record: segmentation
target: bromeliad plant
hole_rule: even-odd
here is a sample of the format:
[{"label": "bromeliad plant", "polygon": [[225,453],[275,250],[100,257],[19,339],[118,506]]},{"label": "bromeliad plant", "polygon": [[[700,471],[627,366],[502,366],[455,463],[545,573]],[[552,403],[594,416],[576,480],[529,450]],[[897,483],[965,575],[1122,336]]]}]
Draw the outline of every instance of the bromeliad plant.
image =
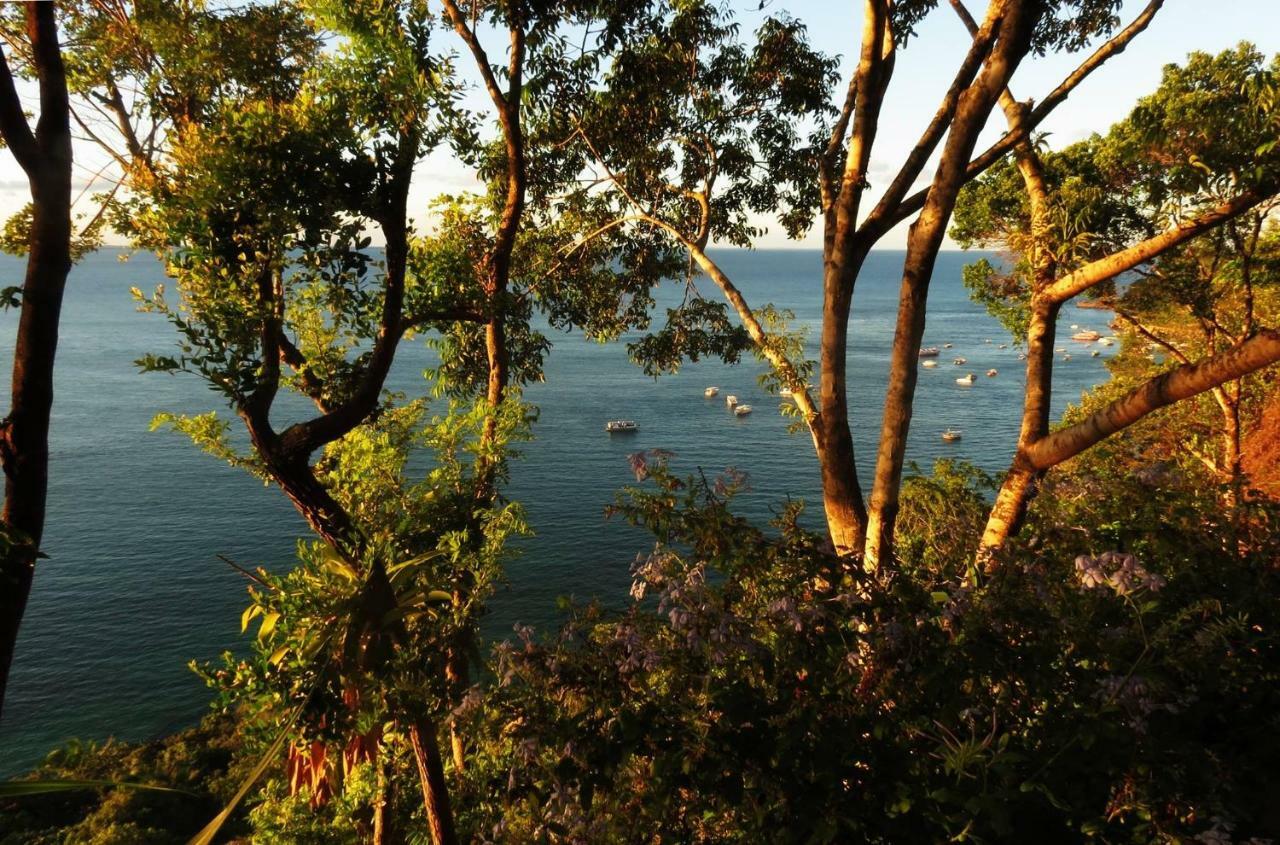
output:
[{"label": "bromeliad plant", "polygon": [[[414,774],[421,783],[429,821],[448,818],[442,760],[427,742],[448,719],[458,692],[447,669],[453,648],[463,633],[471,631],[500,573],[507,536],[526,530],[519,505],[475,500],[476,467],[502,466],[502,454],[479,455],[479,432],[491,417],[482,405],[453,404],[448,414],[427,421],[425,403],[418,402],[391,411],[329,449],[321,463],[343,506],[372,529],[361,545],[367,558],[353,560],[322,541],[299,544],[298,565],[283,576],[257,569],[241,628],[256,630],[250,658],[224,657],[222,665],[198,669],[219,695],[218,707],[240,716],[249,737],[260,736],[265,748],[282,733],[287,736],[287,792],[306,796],[315,808],[333,798],[356,767],[368,763],[380,771],[369,814],[380,827],[390,794],[409,794]],[[512,404],[501,417],[500,440],[508,442],[526,422],[522,406]],[[410,482],[409,459],[420,448],[434,452],[434,466],[418,481]],[[415,760],[416,772],[383,762],[384,758]]]}]

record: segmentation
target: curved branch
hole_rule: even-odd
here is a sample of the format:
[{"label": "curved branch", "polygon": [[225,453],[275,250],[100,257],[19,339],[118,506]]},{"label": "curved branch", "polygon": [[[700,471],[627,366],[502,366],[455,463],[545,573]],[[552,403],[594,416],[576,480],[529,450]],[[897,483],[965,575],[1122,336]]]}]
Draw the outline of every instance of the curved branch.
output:
[{"label": "curved branch", "polygon": [[1182,221],[1154,236],[1113,254],[1089,263],[1056,281],[1044,289],[1043,295],[1054,302],[1064,302],[1092,287],[1142,264],[1165,251],[1239,215],[1270,198],[1274,194],[1270,187],[1263,189],[1251,189],[1191,219]]},{"label": "curved branch", "polygon": [[1152,379],[1078,423],[1059,430],[1036,442],[1027,449],[1027,457],[1034,470],[1046,470],[1080,453],[1114,433],[1134,423],[1162,407],[1212,389],[1256,371],[1280,362],[1280,330],[1265,329],[1228,350],[1193,364],[1180,366]]}]

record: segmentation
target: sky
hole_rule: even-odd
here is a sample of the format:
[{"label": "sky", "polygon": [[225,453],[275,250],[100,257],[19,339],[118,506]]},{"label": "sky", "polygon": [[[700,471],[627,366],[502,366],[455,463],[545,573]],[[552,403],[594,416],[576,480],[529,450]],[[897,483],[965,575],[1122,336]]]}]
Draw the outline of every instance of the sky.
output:
[{"label": "sky", "polygon": [[[1149,27],[1122,53],[1113,57],[1075,90],[1041,125],[1051,146],[1060,147],[1106,129],[1125,116],[1139,98],[1157,88],[1163,66],[1180,61],[1191,51],[1219,52],[1247,39],[1268,55],[1280,53],[1280,0],[1167,0]],[[967,47],[968,35],[945,1],[919,26],[917,34],[899,54],[870,166],[871,208],[879,185],[887,184],[931,117]],[[728,0],[748,34],[765,14],[787,12],[807,24],[813,45],[827,54],[842,56],[842,80],[848,79],[851,56],[857,56],[862,4],[856,0],[764,0],[764,11],[759,11],[760,0]],[[470,173],[443,153],[435,153],[420,165],[411,197],[419,221],[427,217],[426,207],[433,196],[478,187]],[[1050,92],[1088,53],[1027,57],[1019,68],[1010,87],[1017,99],[1038,99]],[[6,218],[29,200],[26,177],[11,157],[0,150],[0,219]],[[76,190],[84,187],[103,159],[88,141],[77,144]],[[756,244],[761,248],[817,247],[817,233],[800,242],[788,240],[778,225],[762,220],[769,230]],[[1003,117],[996,108],[977,149],[984,148],[1003,134]],[[902,248],[906,242],[905,222],[881,241],[881,248]],[[1126,0],[1120,13],[1122,24],[1132,19],[1146,1]],[[489,47],[492,58],[501,55],[503,46],[495,39]],[[980,18],[983,6],[979,0],[970,0],[971,11]],[[488,103],[477,90],[474,106],[483,109]],[[924,171],[923,185],[932,174],[933,162]]]}]

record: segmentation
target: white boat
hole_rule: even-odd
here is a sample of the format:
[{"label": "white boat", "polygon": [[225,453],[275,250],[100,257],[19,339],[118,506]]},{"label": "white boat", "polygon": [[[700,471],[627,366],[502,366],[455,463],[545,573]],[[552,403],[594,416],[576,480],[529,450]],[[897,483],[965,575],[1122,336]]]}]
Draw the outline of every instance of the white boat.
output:
[{"label": "white boat", "polygon": [[965,386],[972,386],[975,382],[975,376],[972,372],[965,376],[958,378],[955,380],[958,385]]},{"label": "white boat", "polygon": [[1071,356],[1072,357],[1070,353],[1067,353],[1063,355],[1063,361],[1067,361],[1071,360]]},{"label": "white boat", "polygon": [[794,393],[792,389],[788,387],[782,387],[779,392],[779,396],[784,398],[788,398],[793,397]]},{"label": "white boat", "polygon": [[1019,352],[1018,355],[1018,359],[1021,360],[1026,360],[1026,356],[1027,357],[1025,352]]},{"label": "white boat", "polygon": [[937,357],[940,353],[939,347],[922,347],[919,351],[918,356],[922,358],[931,357]]},{"label": "white boat", "polygon": [[953,344],[951,343],[946,343],[945,345],[944,343],[944,348],[948,349],[953,348]]},{"label": "white boat", "polygon": [[1081,330],[1072,335],[1072,340],[1083,342],[1091,342],[1099,340],[1101,336],[1099,332],[1091,330]]},{"label": "white boat", "polygon": [[716,386],[709,386],[704,391],[704,397],[709,398],[715,397],[718,393],[720,389]]},{"label": "white boat", "polygon": [[994,377],[998,375],[998,370],[994,368],[990,368],[985,374],[989,377]]},{"label": "white boat", "polygon": [[1073,324],[1069,327],[1074,331],[1079,329],[1079,325],[1077,324]]},{"label": "white boat", "polygon": [[997,349],[1004,349],[1008,348],[1008,344],[999,344]]},{"label": "white boat", "polygon": [[957,357],[953,360],[953,364],[958,366],[963,365],[967,363],[967,359],[963,357]]},{"label": "white boat", "polygon": [[638,430],[638,426],[636,422],[632,420],[612,420],[605,423],[605,431],[611,433],[615,433],[634,432]]},{"label": "white boat", "polygon": [[963,432],[949,428],[942,433],[941,437],[944,442],[955,442],[961,440]]},{"label": "white boat", "polygon": [[988,338],[984,340],[984,343],[989,344],[993,343],[992,342],[992,339]]},{"label": "white boat", "polygon": [[1104,346],[1112,346],[1114,343],[1114,338],[1110,337],[1105,337],[1100,339],[1100,344]]},{"label": "white boat", "polygon": [[1066,348],[1064,347],[1055,347],[1054,351],[1058,353],[1062,353],[1066,352]]},{"label": "white boat", "polygon": [[738,416],[744,416],[750,414],[754,408],[749,404],[743,404],[735,406],[734,410],[734,414]]},{"label": "white boat", "polygon": [[1099,357],[1100,355],[1100,351],[1094,349],[1091,353],[1091,357]]},{"label": "white boat", "polygon": [[927,368],[937,368],[937,361],[929,359],[931,360],[924,360],[922,363],[922,367]]},{"label": "white boat", "polygon": [[735,407],[738,403],[738,398],[734,395],[731,394],[726,396],[726,405],[731,409]]}]

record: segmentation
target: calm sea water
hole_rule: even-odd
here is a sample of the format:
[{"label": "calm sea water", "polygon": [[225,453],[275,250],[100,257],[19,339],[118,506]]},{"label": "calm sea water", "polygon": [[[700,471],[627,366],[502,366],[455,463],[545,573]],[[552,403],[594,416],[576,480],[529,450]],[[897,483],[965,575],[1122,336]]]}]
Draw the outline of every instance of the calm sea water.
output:
[{"label": "calm sea water", "polygon": [[[245,584],[215,553],[248,565],[287,566],[304,526],[280,493],[208,457],[175,434],[147,430],[155,412],[220,409],[220,399],[194,377],[138,374],[132,362],[144,353],[170,351],[174,332],[161,317],[136,313],[128,288],[164,281],[158,262],[143,254],[122,263],[114,252],[99,252],[77,266],[70,277],[58,358],[46,551],[23,625],[0,732],[0,773],[21,770],[68,737],[148,739],[191,723],[201,716],[208,695],[185,663],[210,659],[238,643]],[[776,398],[758,388],[761,366],[751,359],[735,368],[704,361],[655,381],[628,362],[624,344],[598,345],[572,334],[555,334],[545,383],[529,386],[525,397],[541,409],[535,436],[513,468],[508,494],[524,503],[537,536],[526,540],[485,625],[490,635],[503,636],[516,621],[545,626],[555,621],[557,596],[596,597],[618,604],[626,594],[630,565],[649,542],[642,533],[602,516],[618,489],[632,480],[626,458],[633,451],[661,447],[675,452],[677,469],[713,473],[730,466],[749,472],[752,490],[739,501],[743,512],[763,520],[786,497],[806,499],[815,520],[822,513],[816,464],[807,435],[789,435]],[[926,467],[940,456],[961,457],[992,471],[1005,467],[1016,435],[1022,378],[1016,354],[1000,326],[969,300],[959,280],[964,254],[942,253],[931,289],[926,345],[954,344],[934,370],[922,370],[907,457]],[[850,336],[850,403],[864,479],[870,476],[897,296],[902,253],[876,252],[858,284]],[[816,339],[821,305],[821,254],[809,251],[724,252],[717,256],[755,307],[770,301],[791,309]],[[1102,359],[1075,349],[1073,360],[1057,365],[1056,412],[1107,376]],[[396,389],[422,392],[420,374],[431,358],[420,343],[404,346],[391,381]],[[16,313],[0,314],[0,365],[6,399]],[[1103,330],[1107,314],[1067,308],[1061,321]],[[609,436],[602,431],[606,419],[635,418],[639,433]],[[23,262],[0,257],[0,282],[20,284]],[[756,411],[743,419],[728,414],[722,397],[732,392]],[[943,444],[938,435],[948,426],[965,431],[960,443]],[[974,388],[959,388],[953,379],[971,370],[979,375]],[[720,385],[721,397],[707,401],[701,393],[706,385]],[[964,368],[951,365],[957,354],[969,359]]]}]

